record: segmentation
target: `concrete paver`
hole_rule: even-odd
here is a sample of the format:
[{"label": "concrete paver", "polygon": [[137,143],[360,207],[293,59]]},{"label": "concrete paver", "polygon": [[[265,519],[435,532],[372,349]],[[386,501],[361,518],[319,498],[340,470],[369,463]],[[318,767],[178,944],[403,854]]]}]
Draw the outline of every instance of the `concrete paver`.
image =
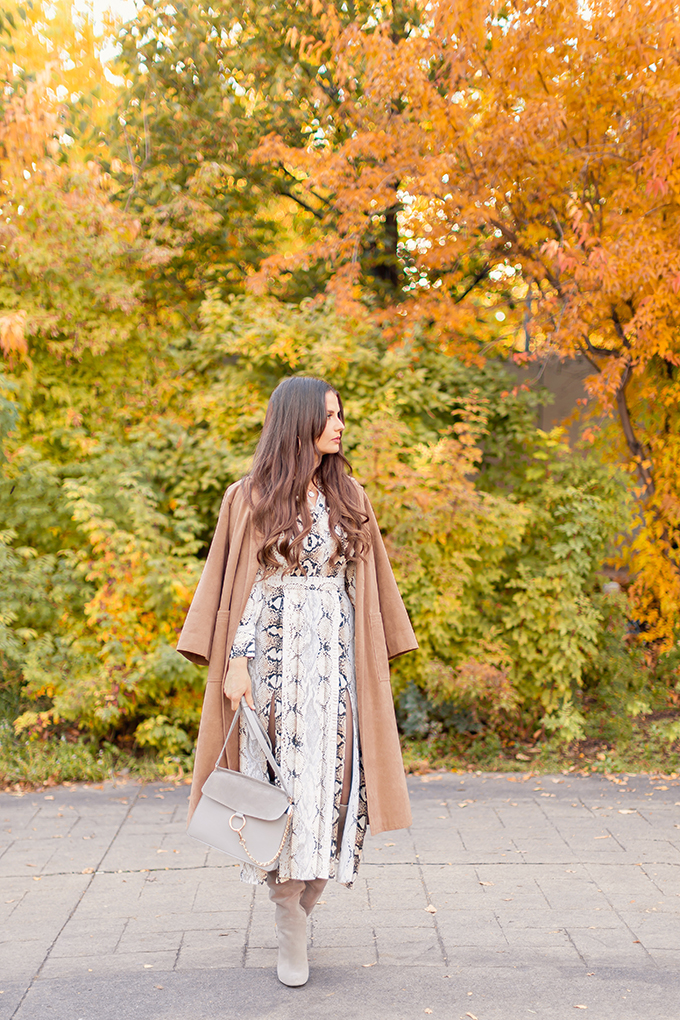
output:
[{"label": "concrete paver", "polygon": [[598,1020],[680,1020],[680,781],[633,777],[615,783],[599,777],[433,774],[409,779],[415,818],[411,830],[370,837],[355,889],[328,885],[310,924],[310,981],[304,989],[285,989],[275,978],[276,945],[272,911],[265,888],[243,885],[231,860],[192,841],[183,833],[188,790],[160,784],[83,786],[21,796],[0,795],[0,1020],[241,1020],[298,1020],[300,1015],[348,1020],[406,1020],[427,1016],[449,1020],[563,1020],[579,1010]]}]

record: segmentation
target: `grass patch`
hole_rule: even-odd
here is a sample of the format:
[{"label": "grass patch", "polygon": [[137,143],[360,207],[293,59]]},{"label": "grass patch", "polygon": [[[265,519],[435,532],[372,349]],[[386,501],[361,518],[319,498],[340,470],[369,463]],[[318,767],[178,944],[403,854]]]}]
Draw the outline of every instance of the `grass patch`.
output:
[{"label": "grass patch", "polygon": [[148,752],[131,753],[105,741],[102,745],[84,738],[69,741],[63,737],[53,736],[38,740],[17,738],[10,724],[5,720],[0,720],[0,790],[22,790],[53,786],[61,783],[80,781],[98,782],[123,776],[146,782],[171,779],[182,780],[190,773],[193,763],[189,756],[160,757]]},{"label": "grass patch", "polygon": [[[421,775],[440,770],[463,772],[532,772],[545,774],[567,771],[587,774],[634,773],[656,773],[676,777],[680,772],[680,740],[668,742],[668,719],[655,720],[647,717],[635,727],[631,736],[611,741],[592,737],[565,746],[552,741],[503,745],[495,732],[484,735],[440,735],[424,740],[402,739],[404,766],[408,773]],[[123,776],[140,782],[165,781],[188,781],[193,763],[190,757],[162,759],[149,753],[131,753],[107,743],[101,746],[82,738],[73,742],[57,737],[37,741],[18,739],[5,719],[0,724],[0,788],[4,790],[27,790],[78,781],[98,782]]]},{"label": "grass patch", "polygon": [[100,741],[72,729],[62,733],[54,732],[38,736],[15,733],[13,722],[30,704],[23,698],[18,684],[5,683],[0,689],[0,790],[27,790],[76,781],[98,782],[123,776],[145,782],[160,780],[184,780],[193,768],[193,755],[160,755],[150,750],[142,750],[104,740]]},{"label": "grass patch", "polygon": [[673,710],[653,713],[631,720],[612,722],[611,718],[589,718],[587,739],[564,744],[554,738],[535,742],[503,741],[493,732],[480,735],[437,733],[423,740],[401,738],[406,772],[420,774],[439,769],[467,772],[481,771],[554,773],[564,771],[596,773],[658,773],[669,775],[680,772],[680,712]]},{"label": "grass patch", "polygon": [[[517,772],[552,773],[564,771],[586,773],[655,773],[672,776],[680,771],[680,707],[668,707],[633,718],[584,699],[583,707],[586,720],[586,739],[566,744],[553,737],[530,741],[494,732],[461,733],[454,729],[446,730],[441,722],[433,722],[427,738],[401,737],[405,771],[419,775],[438,770],[465,772]],[[193,767],[193,755],[161,755],[120,743],[94,740],[74,730],[40,736],[16,735],[12,721],[24,709],[18,691],[0,687],[0,789],[20,791],[77,781],[96,782],[122,777],[143,782],[160,780],[186,782]]]}]

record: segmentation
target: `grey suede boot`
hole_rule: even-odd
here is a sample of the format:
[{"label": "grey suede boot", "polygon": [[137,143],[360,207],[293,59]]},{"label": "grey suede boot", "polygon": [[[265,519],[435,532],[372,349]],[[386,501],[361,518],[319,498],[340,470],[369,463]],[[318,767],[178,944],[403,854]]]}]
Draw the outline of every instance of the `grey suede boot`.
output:
[{"label": "grey suede boot", "polygon": [[276,883],[277,872],[268,872],[267,877],[270,899],[276,904],[275,917],[277,929],[278,953],[277,974],[280,981],[287,986],[294,987],[303,985],[307,982],[309,974],[307,955],[307,915],[301,904],[301,898],[306,889],[304,881],[288,880],[282,883]]},{"label": "grey suede boot", "polygon": [[304,881],[305,889],[301,896],[300,903],[308,918],[309,917],[323,892],[327,884],[327,879],[318,878],[313,880]]}]

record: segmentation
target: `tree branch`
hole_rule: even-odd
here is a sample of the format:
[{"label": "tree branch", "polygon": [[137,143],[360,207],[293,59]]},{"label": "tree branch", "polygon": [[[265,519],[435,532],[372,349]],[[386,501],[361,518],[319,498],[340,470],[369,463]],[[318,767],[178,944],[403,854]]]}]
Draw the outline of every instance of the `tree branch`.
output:
[{"label": "tree branch", "polygon": [[601,373],[601,369],[593,359],[589,355],[587,348],[585,348],[579,344],[579,348],[583,356],[586,360],[593,368],[598,374]]},{"label": "tree branch", "polygon": [[583,338],[589,352],[594,355],[619,357],[621,355],[619,351],[594,346],[585,334]]},{"label": "tree branch", "polygon": [[637,464],[637,470],[638,476],[644,488],[643,498],[647,499],[654,494],[655,488],[651,466],[646,466],[650,460],[649,453],[638,439],[635,433],[631,420],[626,397],[626,390],[632,376],[632,364],[627,363],[620,383],[616,393],[616,402],[623,431],[629,450]]},{"label": "tree branch", "polygon": [[323,213],[313,207],[297,196],[291,191],[282,186],[279,191],[281,195],[289,198],[318,219],[323,219]]},{"label": "tree branch", "polygon": [[487,264],[477,273],[475,275],[472,281],[460,296],[454,298],[454,303],[457,304],[464,300],[467,296],[481,281],[487,277],[491,267]]},{"label": "tree branch", "polygon": [[626,335],[615,308],[612,304],[611,309],[611,315],[617,335],[626,348],[630,350],[630,343]]}]

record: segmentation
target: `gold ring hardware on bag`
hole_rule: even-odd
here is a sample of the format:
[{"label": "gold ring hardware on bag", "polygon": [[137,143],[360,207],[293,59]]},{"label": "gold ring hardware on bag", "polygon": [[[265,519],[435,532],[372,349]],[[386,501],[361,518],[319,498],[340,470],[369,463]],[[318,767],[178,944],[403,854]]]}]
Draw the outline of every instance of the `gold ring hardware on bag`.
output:
[{"label": "gold ring hardware on bag", "polygon": [[[230,828],[240,836],[241,835],[241,831],[244,827],[246,823],[246,819],[244,815],[239,813],[233,813],[229,821]],[[233,823],[234,818],[239,817],[243,820],[240,826],[235,826]]]},{"label": "gold ring hardware on bag", "polygon": [[238,829],[232,826],[231,822],[235,815],[230,820],[230,827],[238,833],[239,841],[250,860],[257,866],[265,869],[275,862],[282,850],[290,830],[291,820],[291,813],[289,808],[287,814],[287,820],[285,829],[279,846],[275,854],[269,861],[263,862],[258,861],[249,851],[242,834],[242,830],[245,825],[245,818],[242,826]]}]

